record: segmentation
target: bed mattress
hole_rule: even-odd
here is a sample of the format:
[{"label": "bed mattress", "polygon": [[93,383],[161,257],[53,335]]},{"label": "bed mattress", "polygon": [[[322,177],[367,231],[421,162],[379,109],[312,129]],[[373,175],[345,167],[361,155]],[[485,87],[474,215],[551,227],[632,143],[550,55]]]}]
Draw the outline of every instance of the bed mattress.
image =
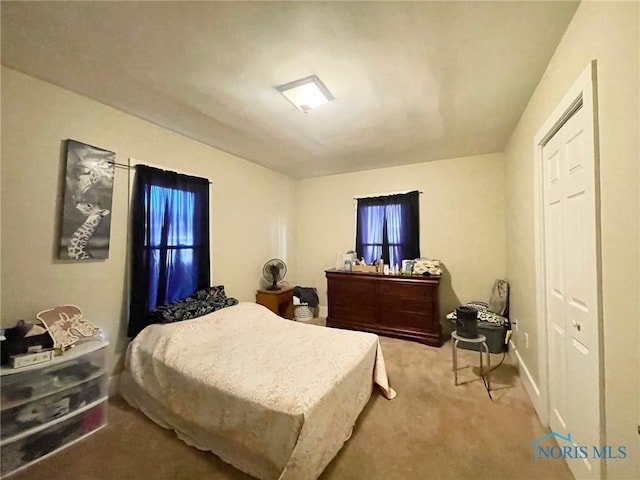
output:
[{"label": "bed mattress", "polygon": [[125,400],[163,427],[175,430],[179,437],[192,446],[213,452],[224,461],[259,479],[316,479],[350,436],[357,418],[371,396],[374,382],[388,399],[396,395],[389,385],[383,356],[377,335],[296,323],[279,317],[264,307],[253,303],[241,303],[196,319],[168,325],[152,325],[144,329],[128,346],[120,390]]}]

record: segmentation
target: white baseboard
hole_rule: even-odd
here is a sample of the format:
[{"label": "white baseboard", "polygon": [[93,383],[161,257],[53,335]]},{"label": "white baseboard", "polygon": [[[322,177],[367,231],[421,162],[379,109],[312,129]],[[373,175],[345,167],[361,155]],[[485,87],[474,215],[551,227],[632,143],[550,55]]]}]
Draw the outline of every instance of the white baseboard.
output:
[{"label": "white baseboard", "polygon": [[514,342],[509,340],[510,350],[516,357],[518,364],[519,376],[524,387],[533,405],[540,420],[543,421],[544,417],[543,410],[541,407],[541,397],[540,390],[533,378],[526,364],[520,355],[518,350]]},{"label": "white baseboard", "polygon": [[108,396],[111,398],[117,396],[119,393],[120,373],[112,375],[109,377],[108,388]]}]

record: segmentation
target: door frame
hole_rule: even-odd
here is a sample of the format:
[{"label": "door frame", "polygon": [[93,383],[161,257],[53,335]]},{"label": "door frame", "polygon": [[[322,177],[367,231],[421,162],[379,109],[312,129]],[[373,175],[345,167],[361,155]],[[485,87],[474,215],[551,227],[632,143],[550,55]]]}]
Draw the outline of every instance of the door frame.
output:
[{"label": "door frame", "polygon": [[[543,425],[549,427],[550,413],[548,344],[546,282],[544,210],[544,180],[543,147],[550,139],[581,105],[586,115],[587,125],[585,132],[593,145],[594,189],[596,224],[596,258],[597,304],[595,308],[598,320],[597,350],[599,370],[599,433],[600,445],[606,445],[605,418],[603,329],[602,295],[601,240],[599,169],[599,145],[597,105],[597,62],[593,59],[570,88],[536,134],[533,141],[534,197],[534,221],[536,301],[536,320],[538,336],[538,398],[532,398],[537,413]],[[604,462],[601,463],[601,475],[605,475]]]}]

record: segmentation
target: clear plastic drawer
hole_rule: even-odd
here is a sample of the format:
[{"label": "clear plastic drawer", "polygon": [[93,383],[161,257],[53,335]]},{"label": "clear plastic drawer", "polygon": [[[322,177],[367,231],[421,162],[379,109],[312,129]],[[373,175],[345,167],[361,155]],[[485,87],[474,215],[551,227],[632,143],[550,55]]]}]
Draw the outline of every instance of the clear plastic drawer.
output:
[{"label": "clear plastic drawer", "polygon": [[90,377],[82,383],[70,382],[72,386],[45,396],[37,396],[33,399],[10,408],[2,408],[0,420],[2,427],[0,431],[0,439],[7,439],[71,413],[107,396],[107,375],[103,374],[97,377]]},{"label": "clear plastic drawer", "polygon": [[[32,367],[25,367],[24,371],[17,369],[13,371],[9,369],[3,369],[2,382],[0,393],[0,406],[3,416],[5,411],[62,391],[66,390],[100,376],[105,373],[105,348],[82,354],[82,348],[76,351],[72,351],[45,364],[36,365]],[[3,420],[2,431],[2,436],[5,437]]]},{"label": "clear plastic drawer", "polygon": [[53,423],[43,429],[37,429],[32,433],[5,444],[3,443],[0,453],[0,467],[4,476],[30,464],[88,435],[105,425],[107,420],[107,406],[106,399],[94,405],[90,405],[73,415],[61,418],[59,422]]}]

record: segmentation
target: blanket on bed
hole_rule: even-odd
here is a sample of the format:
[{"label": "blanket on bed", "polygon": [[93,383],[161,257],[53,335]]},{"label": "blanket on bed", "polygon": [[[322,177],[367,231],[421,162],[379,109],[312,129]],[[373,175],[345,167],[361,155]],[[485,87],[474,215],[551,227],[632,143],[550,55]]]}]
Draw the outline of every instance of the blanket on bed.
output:
[{"label": "blanket on bed", "polygon": [[223,460],[260,479],[316,479],[349,437],[358,416],[370,398],[373,382],[377,383],[389,399],[396,395],[389,385],[383,355],[376,335],[301,324],[280,318],[261,305],[241,303],[193,320],[165,325],[151,325],[141,332],[128,348],[121,391],[126,400],[164,427],[174,429],[183,440],[200,449],[212,451]]}]

